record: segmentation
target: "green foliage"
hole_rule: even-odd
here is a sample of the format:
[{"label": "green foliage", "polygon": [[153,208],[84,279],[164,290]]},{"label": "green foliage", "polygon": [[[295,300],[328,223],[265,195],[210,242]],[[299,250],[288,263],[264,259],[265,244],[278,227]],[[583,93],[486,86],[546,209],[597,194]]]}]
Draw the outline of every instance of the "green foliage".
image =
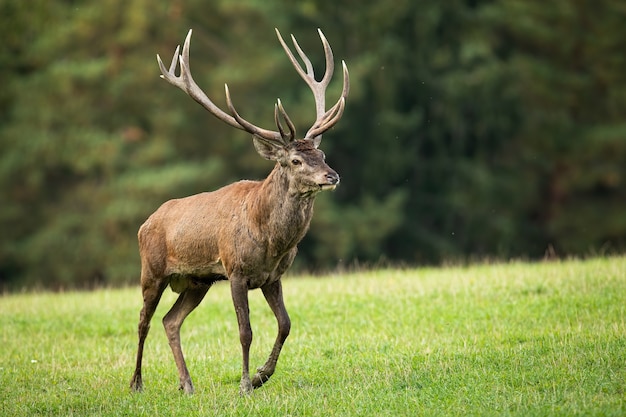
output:
[{"label": "green foliage", "polygon": [[520,156],[513,162],[515,171],[526,174],[524,180],[533,183],[542,205],[535,204],[528,212],[539,229],[542,240],[552,242],[564,252],[579,253],[599,248],[623,249],[626,235],[625,221],[616,202],[626,198],[624,182],[626,153],[626,130],[622,119],[626,108],[626,62],[619,51],[626,47],[621,22],[626,16],[626,9],[621,5],[607,0],[596,3],[580,2],[547,5],[538,1],[512,1],[499,4],[486,11],[496,28],[496,49],[517,69],[516,82],[525,106],[524,122],[518,130],[516,148]]},{"label": "green foliage", "polygon": [[[0,297],[0,341],[4,347],[0,352],[0,415],[64,415],[121,416],[147,415],[382,416],[492,416],[621,416],[626,410],[623,388],[626,354],[624,308],[626,257],[531,264],[518,263],[412,270],[382,270],[316,278],[287,279],[283,287],[292,320],[293,327],[273,378],[249,398],[238,397],[241,360],[236,320],[227,284],[217,284],[183,326],[181,338],[197,394],[189,397],[177,392],[178,376],[160,320],[177,298],[167,290],[154,318],[144,355],[145,393],[131,394],[128,384],[134,367],[137,323],[141,300],[139,288],[82,292],[19,294]],[[252,366],[263,363],[274,341],[277,324],[260,291],[250,292],[250,304],[255,338],[251,350]]]},{"label": "green foliage", "polygon": [[[620,3],[607,0],[566,4],[515,0],[395,1],[393,7],[381,2],[307,0],[288,5],[275,1],[172,1],[122,0],[57,2],[0,0],[0,31],[5,47],[0,50],[0,194],[0,287],[18,288],[39,285],[61,287],[119,284],[136,280],[139,270],[135,234],[141,222],[165,200],[217,188],[240,178],[262,178],[272,167],[256,155],[247,135],[223,125],[177,89],[159,80],[155,53],[167,61],[190,27],[194,29],[190,63],[196,80],[217,103],[223,105],[223,83],[228,82],[241,114],[260,125],[273,126],[272,101],[280,97],[301,133],[315,117],[310,92],[291,67],[275,39],[272,27],[294,33],[319,69],[323,59],[315,28],[322,27],[338,59],[347,60],[352,87],[343,121],[324,137],[323,147],[331,165],[342,175],[342,185],[336,192],[320,198],[311,231],[302,244],[297,265],[308,269],[329,268],[340,262],[389,260],[412,263],[434,263],[471,257],[541,257],[549,246],[559,254],[621,252],[626,246],[625,186],[626,134],[626,62],[623,58],[626,10]],[[330,86],[327,100],[332,103],[340,90],[339,81]]]}]

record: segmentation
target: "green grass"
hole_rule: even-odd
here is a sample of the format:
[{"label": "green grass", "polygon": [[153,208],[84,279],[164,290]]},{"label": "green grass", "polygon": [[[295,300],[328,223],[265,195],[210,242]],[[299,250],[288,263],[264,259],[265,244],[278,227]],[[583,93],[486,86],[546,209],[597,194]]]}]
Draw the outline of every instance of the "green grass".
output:
[{"label": "green grass", "polygon": [[[61,293],[21,294],[0,297],[0,416],[62,415],[66,416],[197,415],[329,416],[504,415],[620,416],[626,414],[626,257],[589,260],[531,264],[517,263],[431,269],[370,271],[317,278],[285,279],[284,291],[293,326],[273,379],[249,398],[239,398],[240,354],[236,321],[226,284],[217,284],[183,326],[183,345],[196,390],[194,397],[179,393],[177,372],[160,321],[176,297],[168,289],[156,314],[146,347],[144,369],[145,393],[133,395],[127,387],[134,367],[136,327],[141,300],[138,288]],[[255,366],[263,364],[275,338],[276,324],[259,291],[251,292],[251,316],[254,333],[251,362]]]}]

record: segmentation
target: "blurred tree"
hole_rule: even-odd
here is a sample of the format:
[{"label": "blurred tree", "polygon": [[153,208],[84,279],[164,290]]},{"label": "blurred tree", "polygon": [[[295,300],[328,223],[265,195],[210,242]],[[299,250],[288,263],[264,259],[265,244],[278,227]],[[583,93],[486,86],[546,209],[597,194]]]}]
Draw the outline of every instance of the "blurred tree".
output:
[{"label": "blurred tree", "polygon": [[550,244],[561,254],[581,254],[623,250],[626,246],[626,217],[622,205],[626,198],[626,125],[626,59],[622,56],[626,46],[626,6],[621,1],[583,1],[548,3],[537,1],[516,1],[498,2],[484,12],[494,24],[493,43],[501,59],[508,61],[515,70],[515,80],[524,103],[524,122],[516,136],[514,171],[523,180],[519,185],[532,191],[523,217],[519,218],[520,223],[532,225],[534,233],[524,236],[536,238],[522,246],[526,252],[536,256]]},{"label": "blurred tree", "polygon": [[[196,31],[194,47],[208,49],[205,54],[194,54],[193,63],[204,70],[196,78],[201,82],[205,73],[218,64],[230,68],[229,42],[221,33],[241,39],[241,26],[256,19],[254,11],[246,13],[226,5],[209,13],[198,13],[204,2],[164,2],[106,0],[101,2],[41,3],[33,15],[30,7],[6,2],[3,18],[23,27],[9,27],[12,50],[0,59],[14,64],[2,74],[10,87],[1,99],[7,112],[0,127],[0,191],[10,201],[0,209],[3,237],[0,247],[0,282],[6,285],[27,286],[37,284],[53,287],[127,282],[139,273],[135,233],[142,221],[166,199],[215,188],[237,177],[239,163],[230,164],[230,159],[248,140],[228,149],[232,134],[202,112],[182,93],[159,80],[154,53],[158,51],[169,60],[177,39],[183,40],[188,27],[201,24],[202,30]],[[259,67],[248,69],[244,65],[233,81],[245,78],[253,90]],[[239,34],[221,29],[228,20],[239,22]],[[258,51],[247,56],[260,60],[260,48],[250,42],[243,47],[244,54],[255,47]],[[270,102],[265,104],[270,114],[272,106]],[[13,31],[26,35],[16,38]]]},{"label": "blurred tree", "polygon": [[[508,82],[510,69],[497,58],[489,43],[489,32],[482,26],[481,1],[400,1],[393,4],[319,1],[305,3],[293,24],[299,26],[323,25],[333,31],[328,36],[345,41],[336,49],[347,50],[354,87],[343,121],[325,142],[330,157],[341,161],[342,185],[335,197],[324,202],[335,215],[316,217],[307,244],[316,249],[304,252],[317,264],[322,264],[334,254],[346,260],[357,259],[375,261],[382,259],[436,262],[469,254],[510,254],[516,244],[515,206],[510,206],[511,200],[519,200],[510,181],[513,175],[497,157],[507,148],[519,124],[519,106],[513,85]],[[334,238],[329,232],[341,233],[341,238]]]},{"label": "blurred tree", "polygon": [[[224,105],[223,84],[228,82],[240,113],[261,126],[273,126],[273,101],[279,96],[301,132],[312,123],[315,113],[310,92],[294,71],[274,37],[273,26],[295,34],[320,74],[324,58],[315,27],[322,28],[339,58],[348,62],[352,87],[343,121],[324,136],[323,148],[343,179],[337,192],[320,196],[311,230],[302,245],[297,265],[313,269],[333,267],[339,260],[429,262],[475,257],[541,256],[549,244],[565,255],[626,248],[626,217],[622,213],[625,199],[626,113],[625,6],[608,0],[555,3],[515,0],[397,1],[393,3],[309,0],[288,4],[274,0],[213,1],[189,0],[18,1],[0,0],[0,32],[5,48],[0,49],[0,217],[0,287],[46,286],[59,287],[136,282],[139,269],[135,234],[141,222],[165,200],[216,188],[242,178],[263,178],[272,166],[256,155],[248,135],[220,123],[180,91],[159,80],[155,52],[167,62],[189,28],[194,28],[191,56],[193,76],[218,105]],[[328,91],[329,103],[338,96],[341,82],[337,80]]]}]

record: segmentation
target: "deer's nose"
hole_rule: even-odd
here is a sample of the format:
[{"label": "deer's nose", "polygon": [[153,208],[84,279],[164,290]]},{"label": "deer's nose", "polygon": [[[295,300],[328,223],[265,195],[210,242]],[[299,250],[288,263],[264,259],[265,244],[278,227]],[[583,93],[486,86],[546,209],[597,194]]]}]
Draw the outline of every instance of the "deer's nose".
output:
[{"label": "deer's nose", "polygon": [[329,184],[335,185],[339,183],[340,182],[340,178],[338,174],[334,171],[331,171],[327,173],[325,177]]}]

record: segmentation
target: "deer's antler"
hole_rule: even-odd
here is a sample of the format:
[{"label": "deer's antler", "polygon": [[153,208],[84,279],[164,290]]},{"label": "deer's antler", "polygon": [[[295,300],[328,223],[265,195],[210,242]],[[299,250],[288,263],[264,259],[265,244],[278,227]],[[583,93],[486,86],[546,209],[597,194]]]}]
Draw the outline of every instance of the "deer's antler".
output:
[{"label": "deer's antler", "polygon": [[[191,74],[189,62],[189,48],[192,31],[190,28],[184,43],[182,52],[179,56],[180,44],[176,49],[169,68],[165,67],[159,55],[156,56],[162,74],[162,78],[184,91],[213,115],[231,126],[248,132],[256,136],[285,145],[295,139],[295,127],[286,112],[279,98],[275,106],[275,121],[278,131],[264,129],[249,122],[239,115],[234,106],[227,85],[225,85],[225,92],[227,105],[231,114],[226,113],[213,103],[195,82]],[[326,61],[326,70],[322,81],[316,81],[311,62],[301,49],[293,35],[291,37],[298,54],[305,64],[306,73],[285,43],[277,28],[276,30],[279,40],[296,70],[310,88],[313,93],[316,105],[316,121],[308,131],[304,138],[313,139],[316,147],[320,144],[322,133],[329,129],[341,118],[349,90],[349,77],[346,64],[342,60],[343,72],[343,89],[342,94],[337,103],[329,110],[325,111],[325,92],[334,71],[334,66],[332,50],[322,31],[318,29],[324,48]],[[287,124],[288,131],[284,130],[280,118]],[[180,75],[176,75],[176,68],[180,66]]]},{"label": "deer's antler", "polygon": [[343,88],[341,96],[338,101],[332,108],[327,111],[325,109],[325,92],[334,72],[334,63],[332,50],[328,42],[321,29],[317,29],[324,48],[326,64],[325,74],[320,82],[316,81],[312,64],[310,60],[302,50],[294,36],[291,34],[291,39],[298,54],[302,60],[307,71],[305,71],[283,39],[278,29],[275,29],[279,40],[282,46],[297,72],[310,88],[314,96],[316,107],[316,121],[304,137],[310,139],[315,139],[317,146],[321,140],[321,135],[326,131],[336,124],[341,117],[345,106],[345,101],[349,92],[349,75],[347,67],[344,61],[342,61],[343,75]]},{"label": "deer's antler", "polygon": [[[259,127],[248,122],[244,119],[235,111],[226,86],[226,97],[232,116],[226,113],[213,103],[196,83],[191,74],[189,62],[189,49],[192,32],[190,28],[184,43],[182,54],[179,55],[180,45],[176,49],[170,66],[168,70],[163,63],[159,55],[157,53],[157,60],[162,74],[162,78],[184,91],[212,114],[218,118],[231,126],[248,132],[271,141],[285,142],[285,138],[277,131],[267,130]],[[176,77],[175,70],[180,65],[180,75]],[[282,114],[285,119],[288,118],[283,108]]]}]

